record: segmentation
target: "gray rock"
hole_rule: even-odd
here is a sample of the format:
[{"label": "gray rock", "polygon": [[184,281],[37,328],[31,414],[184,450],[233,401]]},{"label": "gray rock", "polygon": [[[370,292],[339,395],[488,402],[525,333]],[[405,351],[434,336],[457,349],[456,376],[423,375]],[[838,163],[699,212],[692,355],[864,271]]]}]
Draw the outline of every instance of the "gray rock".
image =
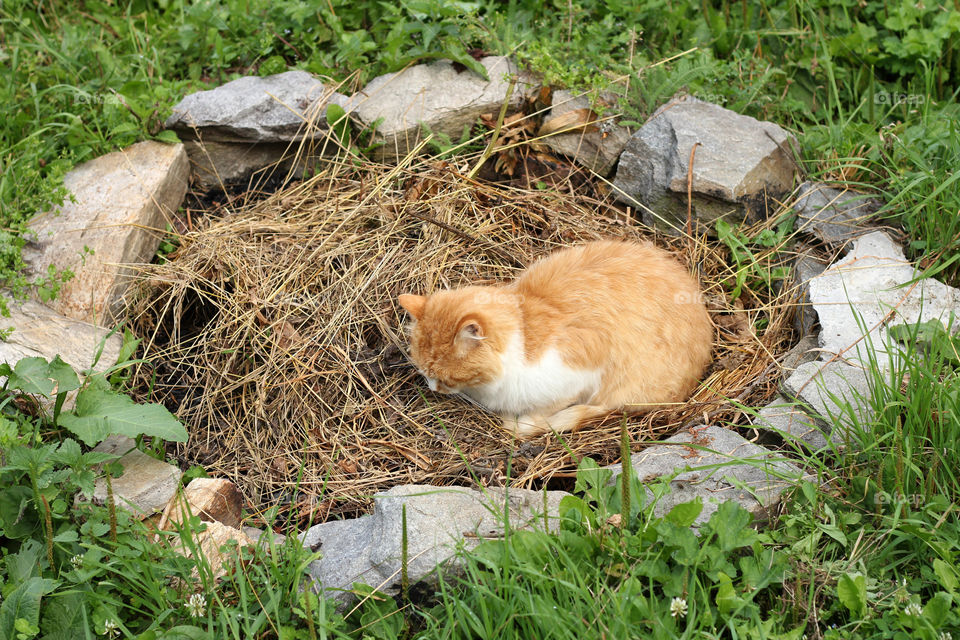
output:
[{"label": "gray rock", "polygon": [[781,396],[761,409],[753,420],[753,425],[756,429],[772,431],[788,442],[799,444],[813,451],[819,451],[829,447],[824,431],[813,418]]},{"label": "gray rock", "polygon": [[323,83],[305,71],[290,71],[266,77],[247,76],[227,83],[217,88],[188,95],[173,108],[173,113],[165,123],[165,127],[174,130],[184,139],[200,139],[206,142],[285,142],[296,141],[317,130],[326,130],[326,108],[331,102],[346,108],[350,105],[348,98],[326,87]]},{"label": "gray rock", "polygon": [[854,429],[868,428],[875,416],[870,403],[870,385],[864,369],[837,361],[826,363],[818,360],[800,365],[783,383],[785,394],[799,400],[809,406],[815,418],[820,419],[825,427],[830,441],[839,445],[846,443],[848,431],[852,434]]},{"label": "gray rock", "polygon": [[780,198],[791,189],[796,168],[790,152],[791,136],[776,124],[760,121],[696,99],[685,97],[675,99],[662,107],[630,139],[620,159],[614,183],[616,198],[635,207],[639,202],[651,210],[643,213],[644,221],[669,231],[677,232],[685,227],[687,215],[687,177],[691,149],[698,142],[692,174],[693,215],[708,231],[713,232],[715,220],[721,217],[733,222],[746,218],[753,220],[766,216],[768,207],[775,209],[774,199]]},{"label": "gray rock", "polygon": [[811,304],[809,292],[809,285],[810,281],[822,274],[827,265],[806,252],[801,252],[797,257],[794,263],[794,273],[792,293],[797,305],[793,326],[800,334],[805,336],[813,333],[814,327],[818,321],[817,313]]},{"label": "gray rock", "polygon": [[875,358],[882,368],[897,360],[898,349],[889,349],[888,325],[909,324],[936,319],[947,322],[952,311],[960,316],[960,291],[931,278],[925,279],[907,286],[902,286],[916,277],[914,268],[904,257],[902,250],[884,232],[873,232],[853,240],[853,247],[846,257],[832,265],[819,276],[810,281],[810,298],[821,324],[820,343],[826,351],[863,362]]},{"label": "gray rock", "polygon": [[[464,488],[441,488],[425,485],[405,485],[377,494],[372,515],[344,521],[332,521],[314,526],[300,537],[304,545],[320,549],[323,557],[310,565],[309,572],[319,587],[341,602],[348,602],[353,598],[349,591],[355,582],[368,584],[388,593],[397,593],[401,578],[402,508],[407,506],[408,572],[410,584],[435,576],[434,571],[438,565],[445,564],[446,569],[456,569],[451,561],[458,548],[472,549],[485,539],[500,538],[504,532],[505,490],[488,488],[485,492]],[[544,529],[544,501],[542,492],[519,489],[509,489],[509,521],[513,528]],[[547,492],[547,503],[551,529],[556,528],[559,502],[566,492]]]},{"label": "gray rock", "polygon": [[[545,118],[540,135],[545,135],[545,130],[551,131],[541,140],[555,152],[572,157],[575,161],[602,176],[606,176],[613,168],[630,137],[630,130],[616,123],[617,119],[605,114],[599,118],[591,110],[590,101],[583,95],[575,95],[567,90],[556,90],[553,95],[552,108]],[[566,120],[573,115],[575,124],[585,122],[580,116],[588,113],[591,124],[570,130],[572,125]],[[611,98],[604,103],[609,108],[615,107],[615,101]],[[553,133],[553,131],[570,131],[566,133]],[[600,122],[593,122],[596,118]]]},{"label": "gray rock", "polygon": [[[382,159],[396,159],[405,156],[421,142],[425,134],[422,125],[426,125],[432,132],[444,134],[457,141],[466,127],[472,126],[483,113],[498,113],[507,96],[510,75],[520,75],[517,66],[505,56],[484,57],[480,62],[488,70],[489,82],[470,70],[458,70],[451,61],[443,60],[414,66],[375,78],[351,99],[353,114],[364,126],[371,126],[380,119],[376,140],[384,143],[376,153]],[[510,107],[517,110],[534,88],[529,78],[525,76],[520,78],[510,98]]]},{"label": "gray rock", "polygon": [[817,335],[807,335],[802,338],[791,350],[784,354],[781,360],[781,368],[788,375],[794,371],[797,367],[805,363],[818,359],[820,355],[819,342]]},{"label": "gray rock", "polygon": [[206,142],[186,141],[185,145],[191,164],[193,185],[198,189],[223,188],[244,183],[252,177],[256,183],[257,177],[253,175],[262,169],[264,178],[275,176],[285,176],[290,165],[289,161],[283,161],[289,150],[289,143],[252,143]]},{"label": "gray rock", "polygon": [[798,215],[798,230],[811,234],[828,244],[840,246],[854,238],[872,231],[866,225],[872,220],[881,205],[877,200],[845,189],[839,190],[820,183],[805,182],[799,187],[797,200],[793,207]]},{"label": "gray rock", "polygon": [[[12,366],[22,358],[31,357],[41,357],[49,361],[58,355],[79,374],[92,368],[96,372],[101,372],[116,364],[122,345],[122,338],[117,334],[110,335],[108,329],[66,317],[39,303],[28,301],[21,303],[9,302],[10,318],[0,318],[0,329],[14,329],[7,339],[0,342],[0,362],[5,362]],[[67,411],[73,407],[77,391],[68,392],[62,408]],[[41,404],[49,411],[55,406],[55,398],[41,399]],[[102,342],[103,348],[98,361],[94,362]]]},{"label": "gray rock", "polygon": [[[124,469],[123,475],[112,479],[113,496],[115,505],[128,511],[141,520],[163,510],[176,493],[182,473],[177,467],[151,457],[132,447],[133,441],[124,436],[110,437],[94,450],[119,454],[126,451],[119,460]],[[105,480],[101,478],[96,481],[92,503],[102,505],[107,503],[107,489]]]},{"label": "gray rock", "polygon": [[79,373],[94,366],[94,359],[101,343],[103,343],[103,351],[94,369],[101,372],[116,363],[122,344],[122,339],[117,333],[107,338],[109,329],[66,317],[39,303],[27,301],[22,304],[9,303],[11,318],[0,318],[0,327],[14,329],[7,339],[0,342],[0,361],[12,365],[24,357],[41,357],[51,361],[57,354]]},{"label": "gray rock", "polygon": [[63,285],[58,296],[50,305],[56,311],[68,317],[87,322],[106,324],[118,318],[123,305],[122,298],[135,276],[134,264],[148,262],[153,258],[161,241],[166,223],[179,207],[186,192],[189,167],[184,145],[168,145],[147,140],[87,162],[70,171],[63,181],[75,201],[65,201],[59,211],[45,212],[31,220],[28,227],[36,239],[24,247],[24,257],[33,276],[45,274],[49,264],[74,271],[75,277]]},{"label": "gray rock", "polygon": [[[701,431],[698,427],[696,437],[688,431],[679,433],[660,444],[654,445],[632,456],[631,464],[637,477],[644,482],[651,482],[661,477],[670,477],[671,492],[661,497],[654,507],[654,514],[661,517],[675,506],[701,497],[704,509],[695,521],[696,526],[706,522],[722,502],[734,500],[760,519],[768,508],[776,504],[783,493],[790,488],[802,474],[801,470],[773,452],[749,442],[735,432],[716,426],[709,426]],[[608,466],[617,477],[621,473],[622,464]]]}]

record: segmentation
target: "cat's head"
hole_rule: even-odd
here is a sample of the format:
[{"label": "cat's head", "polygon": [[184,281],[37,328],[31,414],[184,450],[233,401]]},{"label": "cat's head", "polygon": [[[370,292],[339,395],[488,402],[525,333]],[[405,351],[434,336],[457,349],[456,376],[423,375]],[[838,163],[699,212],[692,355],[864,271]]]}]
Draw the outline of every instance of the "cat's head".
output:
[{"label": "cat's head", "polygon": [[508,305],[493,299],[486,287],[468,287],[463,289],[441,291],[428,296],[406,294],[399,296],[398,301],[413,319],[410,341],[410,356],[432,390],[444,393],[456,393],[466,388],[479,386],[492,381],[501,375],[500,355],[506,338],[505,331],[511,330],[514,325]]}]

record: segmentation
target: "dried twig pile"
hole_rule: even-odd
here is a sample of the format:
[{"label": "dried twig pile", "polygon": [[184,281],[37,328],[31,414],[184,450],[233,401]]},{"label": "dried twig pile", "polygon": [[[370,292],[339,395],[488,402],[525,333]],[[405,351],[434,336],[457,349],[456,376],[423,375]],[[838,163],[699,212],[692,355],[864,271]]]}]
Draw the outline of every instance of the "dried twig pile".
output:
[{"label": "dried twig pile", "polygon": [[[205,222],[181,237],[181,246],[165,264],[149,266],[132,314],[152,366],[141,369],[140,378],[154,400],[162,401],[188,425],[192,439],[175,452],[183,461],[235,480],[253,504],[283,503],[297,495],[298,517],[314,510],[314,518],[357,511],[374,492],[402,483],[541,485],[571,476],[580,456],[592,456],[604,465],[617,460],[620,418],[616,415],[560,440],[550,435],[520,445],[498,427],[499,420],[459,400],[430,393],[405,358],[404,316],[396,295],[513,278],[530,261],[560,246],[604,237],[652,239],[652,234],[606,198],[571,189],[532,190],[498,187],[465,178],[466,170],[447,163],[426,163],[407,169],[370,166],[361,170],[332,164],[324,173],[248,207]],[[721,283],[732,275],[726,251],[699,239],[658,239],[700,275],[718,330],[714,369],[690,402],[629,420],[635,443],[660,439],[680,427],[704,421],[744,421],[730,399],[744,403],[761,402],[773,393],[774,355],[784,351],[790,338],[788,294],[771,301],[747,292],[731,305]]]}]

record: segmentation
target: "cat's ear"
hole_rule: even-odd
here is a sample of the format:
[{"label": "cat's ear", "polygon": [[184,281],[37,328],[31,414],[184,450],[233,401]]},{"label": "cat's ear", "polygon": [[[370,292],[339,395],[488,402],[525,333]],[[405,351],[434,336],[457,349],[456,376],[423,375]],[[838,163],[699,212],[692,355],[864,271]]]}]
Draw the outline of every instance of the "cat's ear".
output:
[{"label": "cat's ear", "polygon": [[423,313],[426,304],[427,298],[423,296],[411,294],[403,294],[398,297],[399,304],[416,320],[419,320]]},{"label": "cat's ear", "polygon": [[486,339],[486,337],[482,324],[474,317],[468,317],[461,321],[461,324],[457,334],[457,340],[469,344]]}]

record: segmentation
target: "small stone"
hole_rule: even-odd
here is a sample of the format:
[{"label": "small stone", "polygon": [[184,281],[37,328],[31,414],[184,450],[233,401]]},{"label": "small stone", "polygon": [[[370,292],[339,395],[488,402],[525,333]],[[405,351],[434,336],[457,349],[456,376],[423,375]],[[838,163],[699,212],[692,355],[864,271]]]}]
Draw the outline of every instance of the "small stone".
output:
[{"label": "small stone", "polygon": [[[421,142],[426,134],[424,126],[434,133],[447,135],[451,141],[459,140],[465,128],[472,127],[483,113],[497,114],[506,99],[511,75],[520,75],[517,66],[505,56],[490,56],[479,60],[488,72],[489,81],[467,69],[458,69],[453,62],[446,60],[412,66],[401,71],[377,77],[350,99],[354,115],[364,127],[370,127],[378,120],[376,141],[385,143],[375,153],[379,159],[392,160],[404,157]],[[511,95],[508,107],[516,111],[534,89],[529,78],[521,76]]]},{"label": "small stone", "polygon": [[[255,543],[242,531],[225,525],[219,522],[214,521],[202,523],[206,530],[198,533],[193,530],[193,543],[198,547],[200,552],[210,566],[214,579],[219,578],[226,574],[229,569],[225,564],[228,560],[228,554],[221,551],[221,547],[233,541],[241,548]],[[193,554],[188,546],[181,541],[179,547],[180,552],[188,558],[192,558]]]},{"label": "small stone", "polygon": [[[120,477],[112,479],[114,503],[117,507],[124,508],[138,518],[143,519],[152,514],[163,510],[177,491],[182,473],[177,467],[153,458],[134,448],[118,459],[124,470]],[[92,500],[95,504],[104,505],[107,500],[107,489],[105,479],[101,478],[96,481],[94,494]],[[114,450],[100,449],[109,452],[119,452],[124,446],[122,439],[103,446],[115,448]]]},{"label": "small stone", "polygon": [[643,212],[644,222],[675,234],[685,228],[687,216],[687,182],[691,151],[696,143],[692,175],[692,214],[702,225],[701,231],[714,232],[714,222],[721,217],[731,222],[762,219],[778,208],[776,201],[792,189],[796,167],[790,151],[791,136],[776,124],[762,121],[689,97],[681,97],[673,100],[659,109],[629,140],[620,159],[614,182],[616,198],[628,205],[644,204],[650,211]]},{"label": "small stone", "polygon": [[[567,90],[558,90],[553,93],[552,108],[544,119],[543,128],[552,132],[546,135],[542,130],[540,134],[546,136],[541,141],[556,152],[573,158],[580,164],[602,176],[606,176],[612,170],[630,137],[630,131],[625,127],[618,125],[616,118],[611,118],[608,112],[599,117],[594,113],[586,96],[578,96]],[[608,110],[615,107],[615,97],[611,96],[602,101]],[[567,133],[552,133],[555,129],[561,131],[568,129],[575,124],[583,125]],[[576,117],[568,125],[566,121],[572,116]]]},{"label": "small stone", "polygon": [[869,427],[874,416],[870,401],[871,396],[869,383],[863,368],[837,361],[825,363],[819,360],[802,364],[782,383],[787,394],[802,401],[810,407],[814,415],[830,427],[828,434],[831,442],[843,445],[847,429]]},{"label": "small stone", "polygon": [[216,521],[232,528],[240,528],[242,511],[243,498],[236,486],[230,480],[210,478],[196,478],[187,485],[178,501],[180,508],[172,508],[170,515],[171,522],[182,522],[188,515],[199,516],[202,521],[210,522]]},{"label": "small stone", "polygon": [[793,208],[798,215],[798,230],[812,235],[829,245],[840,246],[852,239],[873,230],[867,226],[881,206],[877,200],[845,189],[839,190],[820,183],[805,182],[798,188],[798,198]]},{"label": "small stone", "polygon": [[805,336],[813,333],[818,320],[817,314],[811,303],[809,292],[809,285],[810,281],[822,274],[828,265],[815,258],[807,252],[800,252],[794,263],[793,294],[797,307],[793,324],[799,334]]},{"label": "small stone", "polygon": [[73,271],[75,277],[63,285],[57,297],[49,306],[61,314],[80,321],[108,324],[118,319],[123,306],[122,297],[129,287],[136,273],[132,265],[149,262],[155,255],[161,241],[165,225],[179,207],[186,192],[189,168],[183,144],[169,145],[146,140],[87,162],[71,170],[64,178],[64,184],[76,201],[66,200],[60,209],[38,215],[29,222],[29,229],[36,239],[25,246],[23,254],[33,277],[45,275],[49,264]]},{"label": "small stone", "polygon": [[509,489],[509,501],[505,503],[506,491],[499,489],[476,490],[464,488],[442,488],[425,485],[403,485],[375,495],[373,514],[352,520],[332,521],[316,525],[300,536],[304,546],[320,550],[322,557],[310,565],[308,570],[320,588],[326,589],[328,596],[347,603],[352,597],[348,590],[357,582],[374,586],[387,593],[396,593],[400,584],[401,565],[402,513],[406,504],[408,547],[408,572],[410,585],[422,580],[435,580],[437,565],[444,565],[447,571],[455,570],[455,552],[458,547],[472,549],[486,539],[500,539],[504,533],[504,508],[509,505],[509,521],[515,528],[542,529],[546,526],[556,530],[559,501],[566,492],[547,492],[548,517],[543,516],[544,497],[542,492],[520,489]]},{"label": "small stone", "polygon": [[913,266],[905,259],[902,249],[883,232],[873,232],[853,240],[849,254],[809,282],[811,301],[821,324],[820,343],[824,350],[865,364],[874,359],[881,368],[886,368],[898,359],[898,348],[888,349],[890,342],[887,327],[891,325],[910,324],[936,319],[947,323],[951,312],[960,316],[960,291],[931,278],[908,284],[917,277]]},{"label": "small stone", "polygon": [[214,89],[190,94],[173,108],[173,113],[165,123],[165,127],[174,130],[185,140],[201,140],[205,142],[284,142],[299,141],[310,132],[327,129],[326,110],[329,104],[349,105],[348,98],[331,90],[307,72],[296,70],[265,77],[251,76],[239,78]]},{"label": "small stone", "polygon": [[[653,513],[659,517],[669,512],[674,506],[701,498],[704,507],[694,524],[699,525],[707,521],[722,502],[734,500],[759,518],[779,501],[779,497],[803,475],[801,470],[775,453],[748,441],[735,432],[716,426],[709,426],[692,432],[686,431],[677,434],[632,456],[631,463],[637,478],[642,482],[649,483],[665,476],[671,477],[670,484],[671,492],[662,496],[655,506]],[[621,472],[622,465],[616,464],[605,467],[614,471],[614,482]],[[648,499],[654,496],[648,489]]]},{"label": "small stone", "polygon": [[788,442],[797,443],[815,452],[829,447],[824,431],[817,425],[815,420],[781,396],[760,410],[753,421],[753,426],[759,430],[771,430]]},{"label": "small stone", "polygon": [[818,359],[820,355],[818,336],[812,335],[807,335],[802,338],[791,350],[784,354],[781,360],[781,369],[788,375],[793,372],[796,368],[802,364]]}]

